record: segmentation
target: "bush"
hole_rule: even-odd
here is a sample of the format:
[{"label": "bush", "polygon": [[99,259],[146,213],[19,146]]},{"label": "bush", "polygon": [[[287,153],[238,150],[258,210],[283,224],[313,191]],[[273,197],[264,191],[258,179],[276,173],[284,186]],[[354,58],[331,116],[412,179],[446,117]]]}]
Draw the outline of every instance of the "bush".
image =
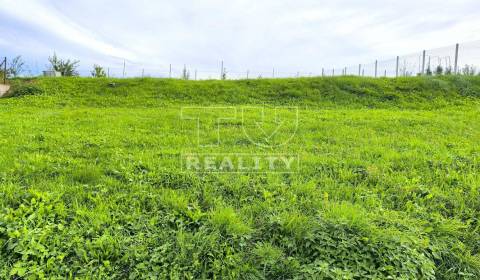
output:
[{"label": "bush", "polygon": [[38,86],[32,83],[26,83],[20,82],[22,83],[15,83],[13,84],[8,96],[11,97],[15,97],[33,95],[38,95],[43,94],[44,91]]},{"label": "bush", "polygon": [[96,64],[93,66],[93,70],[91,72],[92,77],[102,78],[107,76],[105,72],[104,68]]},{"label": "bush", "polygon": [[51,65],[51,69],[55,71],[59,72],[64,76],[78,76],[77,68],[78,68],[79,61],[75,60],[71,61],[70,59],[66,60],[60,59],[57,56],[55,52],[54,55],[48,59]]}]

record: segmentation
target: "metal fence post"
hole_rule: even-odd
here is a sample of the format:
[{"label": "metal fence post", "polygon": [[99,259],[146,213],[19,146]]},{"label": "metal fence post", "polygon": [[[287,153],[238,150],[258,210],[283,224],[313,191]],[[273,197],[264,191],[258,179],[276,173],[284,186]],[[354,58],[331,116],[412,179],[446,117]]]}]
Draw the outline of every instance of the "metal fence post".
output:
[{"label": "metal fence post", "polygon": [[6,84],[7,74],[7,56],[6,58],[5,56],[3,65],[4,67],[4,77],[3,81],[5,85]]},{"label": "metal fence post", "polygon": [[422,65],[421,74],[424,75],[425,73],[425,66],[426,52],[427,51],[423,50],[422,59]]},{"label": "metal fence post", "polygon": [[220,63],[220,80],[224,79],[223,78],[223,59]]},{"label": "metal fence post", "polygon": [[454,70],[454,74],[458,74],[458,57],[459,49],[459,45],[457,42],[455,50]]},{"label": "metal fence post", "polygon": [[4,58],[4,64],[3,62],[4,66],[4,72],[3,83],[6,84],[7,70],[7,57]]},{"label": "metal fence post", "polygon": [[397,56],[396,61],[396,76],[398,79],[399,73],[399,56]]},{"label": "metal fence post", "polygon": [[169,78],[172,78],[172,66],[173,65],[169,64]]},{"label": "metal fence post", "polygon": [[358,72],[358,76],[361,76],[361,70],[362,66],[363,65],[359,64]]},{"label": "metal fence post", "polygon": [[224,71],[224,63],[222,59],[221,63],[221,67],[220,80],[224,80],[223,79],[224,73],[223,75]]},{"label": "metal fence post", "polygon": [[378,60],[376,60],[375,63],[375,79],[377,77],[378,69]]}]

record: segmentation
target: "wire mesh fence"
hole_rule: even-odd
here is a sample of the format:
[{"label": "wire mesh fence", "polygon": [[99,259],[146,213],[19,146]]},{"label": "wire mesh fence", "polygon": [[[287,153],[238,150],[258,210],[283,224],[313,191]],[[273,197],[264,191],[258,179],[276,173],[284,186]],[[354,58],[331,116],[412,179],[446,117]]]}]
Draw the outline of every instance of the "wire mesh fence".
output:
[{"label": "wire mesh fence", "polygon": [[[228,69],[221,70],[221,66],[216,69],[197,69],[187,66],[185,68],[181,67],[168,66],[164,67],[144,67],[136,65],[130,65],[126,63],[125,69],[121,66],[108,66],[103,68],[108,77],[116,78],[141,77],[177,78],[180,79],[199,80],[214,79],[244,79],[279,78],[304,77],[311,77],[320,74],[313,72],[301,71],[296,72],[280,71],[276,69],[266,70],[242,70],[232,71]],[[90,70],[78,70],[80,76],[91,76],[92,74]]]},{"label": "wire mesh fence", "polygon": [[466,43],[453,45],[445,47],[422,51],[385,60],[381,60],[355,66],[346,67],[335,72],[335,76],[342,75],[356,75],[374,77],[395,77],[425,75],[454,74],[459,74],[470,75],[479,74],[478,70],[480,65],[480,41]]},{"label": "wire mesh fence", "polygon": [[203,70],[193,69],[186,66],[179,68],[164,67],[163,69],[139,68],[125,66],[128,73],[122,73],[123,69],[113,68],[109,68],[110,77],[139,77],[143,76],[180,78],[197,79],[241,79],[274,78],[308,77],[317,76],[334,76],[351,75],[371,77],[402,77],[422,75],[457,74],[461,74],[470,75],[479,74],[478,69],[480,69],[480,40],[466,43],[450,45],[450,46],[427,50],[422,50],[411,54],[394,57],[390,59],[378,60],[367,63],[361,63],[344,67],[322,68],[321,71],[300,71],[294,72],[283,71],[273,68],[269,71],[255,71],[251,70],[222,72],[223,67],[218,69]]},{"label": "wire mesh fence", "polygon": [[[422,75],[455,74],[479,74],[480,64],[480,40],[476,41],[427,50],[421,50],[415,53],[404,55],[394,56],[388,59],[382,59],[343,67],[339,66],[320,67],[314,71],[286,71],[274,68],[259,70],[246,69],[242,70],[224,67],[228,64],[221,62],[217,66],[208,69],[187,65],[149,65],[126,61],[122,61],[114,65],[103,65],[106,76],[114,78],[147,77],[172,78],[194,80],[217,79],[248,79],[271,78],[288,78],[322,76],[335,76],[350,75],[370,77],[401,77]],[[81,68],[78,72],[79,76],[92,76],[91,70]],[[37,74],[30,73],[30,75],[39,75],[42,71],[37,71]]]}]

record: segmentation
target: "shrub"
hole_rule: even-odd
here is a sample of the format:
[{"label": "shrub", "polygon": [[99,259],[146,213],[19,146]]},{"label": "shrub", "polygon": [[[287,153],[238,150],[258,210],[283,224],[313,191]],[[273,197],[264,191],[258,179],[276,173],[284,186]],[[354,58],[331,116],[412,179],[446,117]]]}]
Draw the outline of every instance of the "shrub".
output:
[{"label": "shrub", "polygon": [[189,80],[190,78],[190,73],[187,69],[185,64],[184,67],[182,71],[182,77],[180,77],[184,80]]},{"label": "shrub", "polygon": [[72,62],[69,58],[68,60],[60,59],[57,56],[54,52],[53,56],[48,59],[51,65],[51,69],[55,71],[60,72],[62,76],[78,76],[78,74],[77,70],[79,62],[78,60],[73,60]]},{"label": "shrub", "polygon": [[472,65],[466,65],[462,68],[461,73],[464,75],[468,76],[472,76],[476,74],[476,68]]},{"label": "shrub", "polygon": [[439,64],[435,70],[435,74],[438,75],[442,75],[443,73],[443,67],[440,65]]},{"label": "shrub", "polygon": [[43,89],[36,85],[32,83],[17,83],[13,84],[11,89],[9,93],[9,97],[15,97],[33,95],[39,95],[44,93]]},{"label": "shrub", "polygon": [[93,66],[93,70],[91,72],[92,77],[102,78],[107,76],[105,72],[104,68],[96,64]]}]

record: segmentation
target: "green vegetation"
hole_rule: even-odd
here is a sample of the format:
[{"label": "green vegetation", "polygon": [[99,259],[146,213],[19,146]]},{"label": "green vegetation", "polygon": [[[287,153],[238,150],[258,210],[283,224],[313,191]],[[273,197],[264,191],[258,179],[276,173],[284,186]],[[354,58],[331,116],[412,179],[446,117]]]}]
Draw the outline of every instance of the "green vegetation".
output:
[{"label": "green vegetation", "polygon": [[[227,81],[194,81],[159,79],[58,78],[20,79],[13,81],[12,98],[0,99],[0,279],[138,279],[480,279],[480,198],[479,122],[480,76],[445,76],[389,79],[374,79],[349,77]],[[202,149],[195,146],[194,124],[179,117],[182,106],[239,107],[266,106],[267,113],[272,113],[275,106],[299,106],[299,129],[288,145],[265,151],[249,141],[241,128],[239,119],[226,120],[221,127],[222,146]],[[301,166],[297,174],[182,172],[180,162],[182,152],[227,153],[299,153]],[[254,119],[254,112],[245,116]]]},{"label": "green vegetation", "polygon": [[[7,74],[8,77],[17,77],[22,74],[25,70],[25,63],[22,58],[21,56],[16,56],[8,63]],[[2,73],[0,73],[0,77],[4,78],[3,77]]]},{"label": "green vegetation", "polygon": [[107,75],[103,67],[100,66],[96,64],[93,66],[93,70],[91,71],[91,75],[92,77],[103,78],[107,77]]},{"label": "green vegetation", "polygon": [[78,68],[80,61],[77,60],[63,59],[58,58],[55,52],[54,52],[53,56],[48,58],[50,65],[51,70],[53,70],[61,73],[61,75],[65,77],[78,76],[77,68]]}]

